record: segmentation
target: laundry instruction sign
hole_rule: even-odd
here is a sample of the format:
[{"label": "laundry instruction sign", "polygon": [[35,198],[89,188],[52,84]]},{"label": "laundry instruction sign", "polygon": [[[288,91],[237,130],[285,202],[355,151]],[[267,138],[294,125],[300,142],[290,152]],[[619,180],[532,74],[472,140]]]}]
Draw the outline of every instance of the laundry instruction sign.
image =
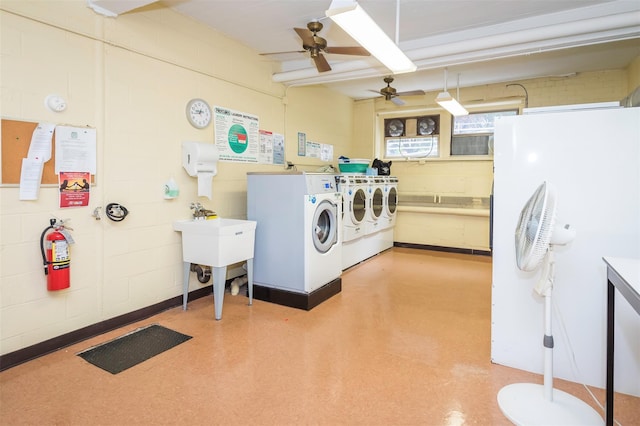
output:
[{"label": "laundry instruction sign", "polygon": [[214,107],[215,133],[215,143],[218,149],[219,155],[219,159],[225,161],[231,161],[257,163],[259,154],[259,120],[257,116],[247,113],[233,110],[217,106]]}]

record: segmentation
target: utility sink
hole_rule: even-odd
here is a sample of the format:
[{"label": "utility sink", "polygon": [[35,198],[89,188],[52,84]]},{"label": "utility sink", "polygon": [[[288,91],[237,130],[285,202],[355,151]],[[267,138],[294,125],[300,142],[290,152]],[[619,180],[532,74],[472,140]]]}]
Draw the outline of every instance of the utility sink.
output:
[{"label": "utility sink", "polygon": [[249,302],[251,306],[253,297],[253,262],[256,221],[217,218],[208,220],[182,220],[173,222],[173,229],[182,233],[183,273],[183,310],[187,309],[190,267],[191,263],[209,266],[213,267],[213,276],[214,314],[217,321],[222,318],[222,312],[227,265],[246,260],[247,264]]},{"label": "utility sink", "polygon": [[253,258],[256,222],[245,220],[218,218],[207,220],[180,220],[173,223],[174,230],[182,232],[182,243],[183,261],[198,264],[216,267],[221,267],[248,259]]}]

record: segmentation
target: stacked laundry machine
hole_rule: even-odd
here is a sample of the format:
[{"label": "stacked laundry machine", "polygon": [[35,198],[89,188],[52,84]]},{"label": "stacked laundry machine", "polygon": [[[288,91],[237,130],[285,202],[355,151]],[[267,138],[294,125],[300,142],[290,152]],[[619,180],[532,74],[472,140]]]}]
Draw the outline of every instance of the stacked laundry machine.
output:
[{"label": "stacked laundry machine", "polygon": [[342,174],[337,178],[338,188],[343,197],[343,219],[342,270],[346,269],[393,246],[393,229],[395,225],[397,205],[397,192],[398,178],[388,176],[370,176],[362,174]]}]

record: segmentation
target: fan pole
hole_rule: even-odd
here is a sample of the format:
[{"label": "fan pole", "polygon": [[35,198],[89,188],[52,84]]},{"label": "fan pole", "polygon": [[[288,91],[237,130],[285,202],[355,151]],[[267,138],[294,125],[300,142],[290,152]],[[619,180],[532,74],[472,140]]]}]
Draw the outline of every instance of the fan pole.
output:
[{"label": "fan pole", "polygon": [[552,332],[552,295],[554,280],[554,267],[555,261],[553,251],[553,245],[550,245],[543,259],[542,272],[540,278],[534,288],[535,292],[544,298],[544,334],[543,338],[544,356],[544,396],[547,401],[553,401],[553,352],[554,342]]},{"label": "fan pole", "polygon": [[546,400],[552,402],[553,400],[553,349],[554,343],[551,328],[551,289],[547,289],[548,294],[544,295],[545,301],[545,333],[543,341],[544,349],[544,394]]}]

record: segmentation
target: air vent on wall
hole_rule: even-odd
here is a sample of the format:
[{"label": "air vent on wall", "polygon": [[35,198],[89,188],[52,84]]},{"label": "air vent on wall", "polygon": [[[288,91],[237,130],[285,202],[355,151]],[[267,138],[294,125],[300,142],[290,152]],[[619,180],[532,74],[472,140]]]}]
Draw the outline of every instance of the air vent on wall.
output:
[{"label": "air vent on wall", "polygon": [[397,137],[405,135],[405,119],[385,119],[385,137]]},{"label": "air vent on wall", "polygon": [[426,136],[434,134],[438,134],[438,116],[425,116],[417,118],[417,135],[422,136]]},{"label": "air vent on wall", "polygon": [[385,137],[417,137],[434,136],[439,134],[439,115],[429,115],[431,116],[407,117],[384,119],[384,127]]}]

